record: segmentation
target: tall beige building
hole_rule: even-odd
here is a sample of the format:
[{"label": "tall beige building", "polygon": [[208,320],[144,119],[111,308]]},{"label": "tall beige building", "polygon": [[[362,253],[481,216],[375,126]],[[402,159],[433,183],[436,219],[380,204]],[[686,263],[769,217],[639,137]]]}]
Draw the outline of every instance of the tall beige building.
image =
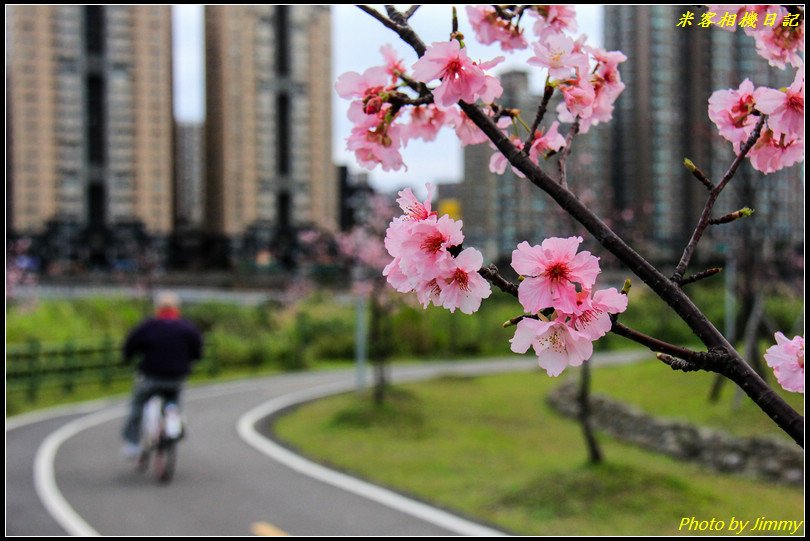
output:
[{"label": "tall beige building", "polygon": [[330,12],[327,6],[254,5],[250,6],[207,6],[205,14],[206,62],[206,160],[207,164],[206,223],[210,233],[229,240],[231,250],[245,248],[249,251],[251,242],[264,247],[282,232],[304,224],[314,224],[330,230],[336,229],[338,220],[337,183],[331,157],[331,31]]},{"label": "tall beige building", "polygon": [[[19,6],[6,7],[8,118],[8,225],[15,233],[36,234],[47,228],[56,237],[51,241],[56,250],[92,249],[100,252],[94,255],[103,259],[122,257],[111,252],[127,249],[116,241],[116,230],[135,228],[151,236],[164,237],[172,227],[172,72],[171,15],[170,6]],[[66,236],[74,240],[73,248],[58,240]]]}]

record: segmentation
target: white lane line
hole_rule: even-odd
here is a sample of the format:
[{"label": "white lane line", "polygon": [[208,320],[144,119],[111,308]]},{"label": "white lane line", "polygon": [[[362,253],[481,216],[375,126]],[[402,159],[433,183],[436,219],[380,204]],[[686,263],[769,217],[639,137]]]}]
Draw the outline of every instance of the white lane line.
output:
[{"label": "white lane line", "polygon": [[256,449],[297,472],[413,516],[462,535],[479,536],[500,536],[507,535],[502,532],[483,526],[389,490],[321,466],[298,455],[259,434],[255,428],[256,423],[263,418],[291,406],[310,400],[353,389],[353,382],[339,382],[341,383],[323,385],[313,388],[287,394],[271,400],[245,413],[238,421],[237,430],[241,438]]},{"label": "white lane line", "polygon": [[124,415],[123,408],[114,408],[86,416],[75,420],[61,427],[49,435],[38,448],[34,462],[34,481],[36,492],[46,509],[62,528],[66,530],[69,535],[84,536],[97,536],[101,535],[85,521],[66,500],[58,488],[55,477],[55,457],[60,446],[66,441],[86,429],[96,425]]},{"label": "white lane line", "polygon": [[[114,408],[101,411],[78,418],[62,426],[47,436],[40,445],[34,459],[34,484],[36,492],[47,511],[69,535],[84,536],[99,536],[100,534],[85,521],[69,503],[58,488],[55,473],[55,457],[61,445],[84,430],[126,415],[128,406],[121,405]],[[37,415],[31,415],[20,419],[16,425],[6,431],[39,421],[62,415],[81,413],[105,405],[106,401],[94,401],[78,405],[56,408]],[[238,382],[243,384],[228,385],[224,388],[211,389],[203,388],[189,394],[187,400],[190,401],[244,392],[246,388],[258,387],[262,384],[258,382]]]}]

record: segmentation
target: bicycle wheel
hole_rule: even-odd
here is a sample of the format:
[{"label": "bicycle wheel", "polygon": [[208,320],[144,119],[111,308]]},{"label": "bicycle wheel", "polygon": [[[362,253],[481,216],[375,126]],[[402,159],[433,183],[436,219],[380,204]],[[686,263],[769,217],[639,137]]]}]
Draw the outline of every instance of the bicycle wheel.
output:
[{"label": "bicycle wheel", "polygon": [[146,472],[149,467],[151,454],[148,448],[142,448],[138,456],[136,466],[139,472]]},{"label": "bicycle wheel", "polygon": [[161,443],[155,453],[154,462],[154,471],[156,478],[160,483],[165,484],[171,481],[174,473],[176,462],[176,445],[174,441],[168,440]]}]

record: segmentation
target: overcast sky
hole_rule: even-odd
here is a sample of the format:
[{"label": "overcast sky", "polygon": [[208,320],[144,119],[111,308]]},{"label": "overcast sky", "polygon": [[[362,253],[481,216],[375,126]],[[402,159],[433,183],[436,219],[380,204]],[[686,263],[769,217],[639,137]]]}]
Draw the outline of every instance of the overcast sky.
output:
[{"label": "overcast sky", "polygon": [[[417,60],[415,53],[392,32],[354,6],[337,5],[332,7],[333,68],[332,79],[347,71],[361,72],[370,66],[382,64],[379,47],[388,42],[395,47],[408,66]],[[202,7],[192,5],[174,6],[175,102],[175,114],[179,120],[201,120],[204,116],[204,64]],[[372,183],[378,188],[388,190],[402,186],[423,186],[425,182],[459,181],[462,175],[461,148],[452,131],[446,129],[431,144],[413,140],[402,152],[408,170],[388,173],[382,172],[379,167],[371,172]],[[451,23],[451,5],[432,5],[420,8],[411,20],[412,25],[426,43],[448,40]],[[346,118],[348,102],[333,95],[333,156],[336,164],[347,164],[354,170],[362,170],[356,165],[353,153],[345,151],[345,139],[352,126]],[[577,10],[580,33],[588,34],[590,44],[602,45],[602,6],[577,6]],[[539,71],[524,63],[532,53],[528,50],[511,56],[495,70],[495,74],[510,69],[529,69],[530,73]],[[487,60],[503,54],[498,46],[484,46],[468,39],[470,57]],[[460,30],[469,35],[473,34],[467,22],[465,9],[459,5]],[[539,91],[542,81],[538,75],[531,79],[534,90]]]}]

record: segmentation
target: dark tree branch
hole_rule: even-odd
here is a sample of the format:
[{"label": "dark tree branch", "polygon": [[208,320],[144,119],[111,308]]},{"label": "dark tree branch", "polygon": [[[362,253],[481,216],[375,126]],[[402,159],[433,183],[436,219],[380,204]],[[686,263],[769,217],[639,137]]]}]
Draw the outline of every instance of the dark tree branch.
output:
[{"label": "dark tree branch", "polygon": [[364,12],[368,14],[377,20],[381,23],[386,27],[398,33],[399,33],[398,25],[393,22],[377,11],[375,9],[365,5],[358,5],[357,7]]},{"label": "dark tree branch", "polygon": [[[804,443],[804,418],[799,414],[766,384],[742,359],[733,347],[675,282],[669,279],[634,250],[572,193],[553,179],[535,164],[519,149],[514,146],[489,117],[473,104],[460,101],[459,106],[464,112],[486,135],[515,168],[522,172],[530,182],[547,193],[564,210],[585,227],[604,248],[614,255],[646,284],[678,314],[700,340],[711,350],[725,352],[725,363],[715,363],[715,370],[732,380],[779,426],[802,447]],[[392,29],[421,56],[425,54],[425,45],[409,26],[386,26]],[[753,137],[745,146],[724,179],[734,172],[755,141]],[[517,296],[517,287],[511,284],[512,288],[504,289],[511,294]],[[763,124],[761,119],[755,130],[757,138]]]},{"label": "dark tree branch", "polygon": [[565,146],[562,151],[558,160],[559,178],[560,185],[564,188],[568,188],[567,177],[567,159],[572,150],[573,139],[579,133],[580,123],[580,117],[577,116],[570,129],[565,141]]},{"label": "dark tree branch", "polygon": [[554,92],[554,87],[547,84],[545,87],[543,96],[540,103],[534,120],[529,133],[523,147],[523,153],[528,154],[534,139],[534,136],[546,112],[548,104]]},{"label": "dark tree branch", "polygon": [[719,195],[733,177],[736,171],[750,150],[759,138],[766,117],[762,115],[756,125],[754,130],[721,180],[711,191],[700,218],[696,227],[692,235],[672,276],[672,280],[677,283],[682,277],[705,230],[709,224],[711,217],[711,213]]},{"label": "dark tree branch", "polygon": [[518,286],[508,281],[500,275],[497,268],[494,264],[490,264],[489,266],[483,267],[479,270],[479,274],[501,290],[515,297],[518,297]]},{"label": "dark tree branch", "polygon": [[415,106],[426,105],[434,102],[433,94],[429,94],[416,98],[412,98],[402,93],[394,93],[389,96],[389,103],[398,108],[406,105]]},{"label": "dark tree branch", "polygon": [[421,6],[422,5],[412,5],[403,15],[406,20],[409,20]]},{"label": "dark tree branch", "polygon": [[696,282],[703,279],[708,278],[717,274],[723,270],[721,267],[713,267],[682,279],[676,283],[681,286]]},{"label": "dark tree branch", "polygon": [[628,327],[618,322],[614,316],[611,332],[629,339],[646,347],[654,352],[661,353],[665,353],[686,360],[697,360],[700,356],[700,352],[674,345],[652,337]]}]

